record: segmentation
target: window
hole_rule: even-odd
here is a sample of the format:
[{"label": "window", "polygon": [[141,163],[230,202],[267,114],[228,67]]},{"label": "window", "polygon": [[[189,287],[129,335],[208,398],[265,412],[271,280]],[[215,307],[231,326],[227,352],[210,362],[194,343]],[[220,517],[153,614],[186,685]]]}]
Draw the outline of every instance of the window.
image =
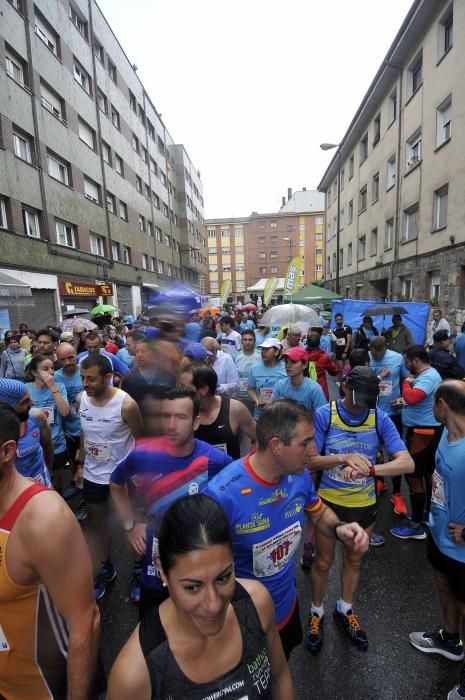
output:
[{"label": "window", "polygon": [[418,165],[421,161],[421,127],[415,131],[415,133],[406,141],[406,167],[408,170]]},{"label": "window", "polygon": [[165,145],[162,138],[159,135],[158,137],[158,147],[160,152],[163,153],[165,152]]},{"label": "window", "polygon": [[108,103],[107,98],[102,91],[98,88],[97,91],[97,104],[99,109],[107,116],[108,116]]},{"label": "window", "polygon": [[453,42],[453,5],[452,3],[441,18],[438,27],[438,59],[440,59],[452,48]]},{"label": "window", "polygon": [[162,232],[160,228],[159,227],[155,227],[155,235],[156,241],[161,242],[162,240]]},{"label": "window", "polygon": [[358,240],[358,260],[362,262],[365,258],[366,254],[366,236],[361,236]]},{"label": "window", "polygon": [[437,147],[447,142],[451,137],[451,114],[452,96],[450,95],[437,109],[437,132],[436,143]]},{"label": "window", "polygon": [[410,278],[406,277],[402,278],[402,288],[401,286],[402,294],[404,300],[411,301],[413,297],[413,280]]},{"label": "window", "polygon": [[154,159],[150,158],[150,170],[156,175],[157,175],[158,169],[156,162],[155,163]]},{"label": "window", "polygon": [[149,201],[151,198],[151,191],[150,187],[146,182],[144,185],[145,195],[145,196]]},{"label": "window", "polygon": [[353,257],[352,249],[353,251],[352,243],[350,243],[348,244],[347,255],[347,264],[348,266],[352,265],[352,255]]},{"label": "window", "polygon": [[430,293],[431,299],[438,301],[440,296],[441,280],[441,270],[437,270],[430,273],[431,281]]},{"label": "window", "polygon": [[162,207],[162,212],[164,215],[164,216],[168,217],[169,213],[169,210],[167,204],[163,202]]},{"label": "window", "polygon": [[366,185],[360,190],[359,197],[359,213],[361,213],[366,209],[367,205],[367,187]]},{"label": "window", "polygon": [[326,206],[328,209],[331,205],[331,188],[330,186],[326,192]]},{"label": "window", "polygon": [[113,126],[119,130],[120,130],[120,116],[118,112],[115,107],[111,104],[111,119]]},{"label": "window", "polygon": [[116,67],[108,57],[108,73],[112,81],[116,84],[117,82],[117,76]]},{"label": "window", "polygon": [[208,238],[214,238],[216,237],[216,233],[215,229],[209,229],[208,232]]},{"label": "window", "polygon": [[397,90],[393,90],[395,91],[391,94],[388,99],[388,124],[392,124],[395,120],[397,116]]},{"label": "window", "polygon": [[6,229],[8,226],[6,210],[5,202],[5,198],[1,197],[0,198],[0,228]]},{"label": "window", "polygon": [[146,228],[145,217],[139,214],[138,219],[139,229],[141,232],[145,232],[146,230]]},{"label": "window", "polygon": [[103,66],[104,63],[104,52],[103,47],[95,37],[94,36],[93,45],[93,50],[94,54],[99,61]]},{"label": "window", "polygon": [[[167,178],[165,173],[160,169],[159,171],[159,175],[162,183],[166,188],[167,186]],[[189,199],[190,205],[191,210],[192,208],[192,203]]]},{"label": "window", "polygon": [[79,138],[87,145],[93,150],[96,150],[96,142],[95,131],[85,122],[79,117],[78,120],[78,128]]},{"label": "window", "polygon": [[64,102],[54,91],[41,81],[40,85],[41,93],[41,104],[51,113],[59,119],[64,121]]},{"label": "window", "polygon": [[272,258],[276,259],[278,256],[278,255],[277,251],[272,251],[274,250],[270,251],[270,258]]},{"label": "window", "polygon": [[381,114],[379,113],[375,118],[373,124],[373,147],[374,147],[378,144],[380,140],[381,124]]},{"label": "window", "polygon": [[379,173],[377,173],[373,176],[372,183],[372,203],[374,203],[378,201],[379,197]]},{"label": "window", "polygon": [[147,127],[149,136],[153,141],[155,138],[155,132],[153,124],[147,118]]},{"label": "window", "polygon": [[323,218],[324,217],[318,216],[316,217],[315,218],[315,224],[316,226],[323,225]]},{"label": "window", "polygon": [[150,257],[150,271],[155,272],[156,266],[155,258],[154,257]]},{"label": "window", "polygon": [[70,5],[69,11],[71,20],[80,33],[85,39],[87,42],[88,36],[88,24],[85,18],[73,5]]},{"label": "window", "polygon": [[148,223],[148,235],[153,238],[154,234],[154,229],[152,221],[148,220],[147,225]]},{"label": "window", "polygon": [[231,249],[229,248],[222,248],[222,255],[230,255],[231,253]]},{"label": "window", "polygon": [[[274,274],[278,272],[278,268],[276,267],[271,267],[270,269],[270,273]],[[244,266],[242,266],[243,268],[244,270]]]},{"label": "window", "polygon": [[216,258],[217,252],[216,248],[213,248],[209,250],[209,255],[210,257],[215,256]]},{"label": "window", "polygon": [[64,222],[56,221],[56,231],[57,243],[64,246],[71,247],[75,248],[75,227],[71,224]]},{"label": "window", "polygon": [[391,249],[393,247],[394,237],[394,219],[392,218],[387,220],[385,224],[385,230],[384,249],[387,250]]},{"label": "window", "polygon": [[130,107],[133,112],[136,113],[137,109],[137,103],[135,95],[129,89],[129,97]]},{"label": "window", "polygon": [[404,221],[403,238],[404,242],[416,239],[418,234],[419,212],[419,204],[417,203],[404,210]]},{"label": "window", "polygon": [[407,98],[412,97],[422,85],[422,52],[420,52],[411,64],[408,70],[407,83]]},{"label": "window", "polygon": [[315,267],[315,271],[317,272],[321,272],[322,270],[322,265],[320,264],[316,264]]},{"label": "window", "polygon": [[148,163],[148,155],[147,150],[142,144],[141,146],[141,156],[144,162],[147,163]]},{"label": "window", "polygon": [[157,270],[159,274],[164,274],[164,262],[159,260],[157,262]]},{"label": "window", "polygon": [[138,109],[138,113],[139,119],[145,127],[146,119],[145,113],[141,105],[139,103]]},{"label": "window", "polygon": [[119,243],[115,242],[112,242],[111,247],[111,252],[113,261],[114,260],[119,261],[120,257],[120,248]]},{"label": "window", "polygon": [[6,71],[9,76],[22,85],[25,85],[25,69],[26,63],[15,53],[11,49],[7,48],[6,51]]},{"label": "window", "polygon": [[128,212],[127,205],[124,201],[120,200],[119,201],[119,214],[120,218],[126,221],[128,221]]},{"label": "window", "polygon": [[107,191],[106,192],[105,202],[107,210],[114,215],[116,212],[116,202],[115,197],[111,192]]},{"label": "window", "polygon": [[48,174],[55,179],[58,180],[64,184],[70,185],[70,165],[64,161],[60,159],[55,155],[51,153],[47,153],[47,162]]},{"label": "window", "polygon": [[123,159],[116,153],[114,154],[115,160],[115,166],[116,172],[120,175],[124,177],[124,168]]},{"label": "window", "polygon": [[222,265],[222,271],[225,272],[230,272],[231,270],[231,265]]},{"label": "window", "polygon": [[343,267],[343,249],[341,248],[339,252],[339,269],[342,269]]},{"label": "window", "polygon": [[387,171],[386,190],[388,190],[395,185],[396,171],[395,173],[396,162],[396,158],[394,154],[387,162]]},{"label": "window", "polygon": [[122,249],[123,257],[123,262],[126,264],[131,264],[131,249],[127,246],[123,245]]},{"label": "window", "polygon": [[374,257],[377,253],[378,243],[378,230],[379,229],[375,228],[371,231],[370,240],[370,255]]},{"label": "window", "polygon": [[59,40],[56,33],[43,17],[38,15],[37,10],[35,10],[35,32],[38,37],[55,55],[59,56]]},{"label": "window", "polygon": [[133,132],[132,139],[132,145],[134,150],[138,153],[139,153],[139,141],[136,135]]},{"label": "window", "polygon": [[238,237],[242,237],[243,235],[243,228],[241,227],[236,227],[235,230],[235,236]]},{"label": "window", "polygon": [[148,269],[148,255],[146,254],[142,254],[142,268],[144,269]]},{"label": "window", "polygon": [[258,237],[257,240],[258,244],[265,244],[265,237]]},{"label": "window", "polygon": [[171,239],[169,235],[165,233],[164,236],[164,244],[168,247],[172,246],[171,245]]},{"label": "window", "polygon": [[102,140],[101,147],[102,154],[103,160],[111,166],[111,151],[110,147],[106,142]]},{"label": "window", "polygon": [[288,232],[292,232],[293,230],[293,225],[287,225],[287,230]]},{"label": "window", "polygon": [[140,177],[141,176],[136,175],[136,188],[137,192],[142,193],[142,181]]},{"label": "window", "polygon": [[348,166],[349,169],[348,174],[348,178],[350,181],[353,177],[354,173],[354,154],[352,154],[349,159]]},{"label": "window", "polygon": [[96,203],[100,203],[100,186],[90,178],[84,175],[84,189],[85,197],[90,200]]},{"label": "window", "polygon": [[276,228],[277,226],[277,222],[275,221],[271,221],[270,224],[270,228]]},{"label": "window", "polygon": [[209,265],[209,272],[217,272],[218,270],[218,265],[216,264],[211,264],[213,265]]},{"label": "window", "polygon": [[74,60],[74,78],[85,91],[90,95],[92,95],[91,84],[91,80],[89,75],[81,65],[75,58]]},{"label": "window", "polygon": [[258,255],[259,259],[266,259],[266,252],[261,251],[261,252],[258,253]]},{"label": "window", "polygon": [[260,267],[259,270],[260,274],[266,274],[267,272],[267,268],[265,267]]},{"label": "window", "polygon": [[434,192],[433,201],[433,231],[447,226],[448,195],[448,186],[447,184]]},{"label": "window", "polygon": [[22,4],[21,0],[8,0],[13,7],[19,12],[22,13]]},{"label": "window", "polygon": [[13,127],[14,150],[16,156],[29,163],[32,163],[32,140],[30,136],[23,132],[17,131],[15,127]]},{"label": "window", "polygon": [[90,249],[92,254],[99,256],[105,256],[105,243],[103,237],[94,234],[90,234]]},{"label": "window", "polygon": [[27,235],[34,238],[40,238],[39,219],[37,211],[27,208],[23,208],[23,218],[24,228]]},{"label": "window", "polygon": [[320,248],[316,248],[315,251],[315,255],[318,256],[322,256],[323,254],[323,250]]},{"label": "window", "polygon": [[367,159],[368,155],[368,134],[364,134],[366,135],[361,139],[360,144],[360,164],[361,166],[366,159]]}]

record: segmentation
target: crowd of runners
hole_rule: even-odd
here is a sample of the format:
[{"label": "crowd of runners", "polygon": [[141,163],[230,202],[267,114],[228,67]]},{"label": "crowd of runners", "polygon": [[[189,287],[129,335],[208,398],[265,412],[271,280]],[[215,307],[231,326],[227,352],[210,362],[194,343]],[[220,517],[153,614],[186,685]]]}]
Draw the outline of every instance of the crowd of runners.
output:
[{"label": "crowd of runners", "polygon": [[[282,700],[295,698],[288,661],[293,649],[302,643],[313,656],[324,647],[328,580],[338,546],[342,547],[339,596],[331,612],[335,624],[359,650],[369,650],[369,640],[355,602],[363,559],[370,546],[381,547],[386,539],[375,530],[380,495],[387,490],[399,522],[387,536],[405,540],[424,540],[435,579],[442,613],[440,629],[409,633],[410,643],[419,651],[462,662],[465,612],[465,381],[465,333],[458,337],[454,351],[447,321],[437,309],[423,345],[416,344],[399,315],[382,335],[367,316],[355,331],[337,314],[333,329],[323,320],[303,335],[300,327],[268,328],[259,315],[233,310],[228,313],[182,316],[177,308],[162,305],[153,318],[114,318],[94,330],[77,317],[71,332],[52,326],[34,332],[24,324],[5,334],[0,369],[0,698],[7,700],[165,698],[195,700],[272,698]],[[139,611],[139,623],[105,678],[99,652],[100,619],[98,604],[119,574],[111,556],[126,537],[133,570],[129,595]],[[300,609],[295,581],[296,565],[308,570],[311,583],[311,609]],[[465,698],[465,670],[460,669],[455,686],[443,693],[450,700]]]}]

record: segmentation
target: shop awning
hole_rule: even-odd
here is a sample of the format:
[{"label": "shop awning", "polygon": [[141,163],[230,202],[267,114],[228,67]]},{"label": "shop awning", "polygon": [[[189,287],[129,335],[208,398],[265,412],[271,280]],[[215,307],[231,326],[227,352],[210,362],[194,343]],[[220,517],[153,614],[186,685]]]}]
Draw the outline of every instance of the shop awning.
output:
[{"label": "shop awning", "polygon": [[32,297],[32,291],[29,285],[13,277],[2,272],[0,272],[0,297],[14,298],[25,297]]}]

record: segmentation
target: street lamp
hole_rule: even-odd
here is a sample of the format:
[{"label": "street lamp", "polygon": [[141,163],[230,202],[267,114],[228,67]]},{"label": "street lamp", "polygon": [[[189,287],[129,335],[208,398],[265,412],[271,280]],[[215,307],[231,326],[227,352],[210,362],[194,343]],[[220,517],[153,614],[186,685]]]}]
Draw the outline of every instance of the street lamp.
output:
[{"label": "street lamp", "polygon": [[321,143],[320,148],[324,151],[331,150],[337,147],[337,164],[338,168],[337,185],[337,219],[336,242],[336,271],[335,290],[338,295],[340,292],[339,266],[340,256],[340,187],[341,157],[340,144],[328,143]]}]

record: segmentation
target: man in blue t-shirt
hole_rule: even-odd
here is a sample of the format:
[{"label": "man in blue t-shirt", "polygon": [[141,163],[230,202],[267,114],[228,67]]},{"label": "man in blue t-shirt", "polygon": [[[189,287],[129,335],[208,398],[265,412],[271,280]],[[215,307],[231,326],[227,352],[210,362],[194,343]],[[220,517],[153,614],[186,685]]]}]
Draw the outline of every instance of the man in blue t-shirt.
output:
[{"label": "man in blue t-shirt", "polygon": [[[460,620],[465,618],[465,384],[460,380],[446,380],[435,390],[433,410],[436,418],[444,427],[437,452],[433,477],[431,510],[429,517],[429,532],[427,546],[428,558],[433,569],[443,615],[443,628],[433,632],[415,632],[410,634],[410,643],[421,652],[439,654],[451,660],[461,661],[464,657],[463,643],[460,637]],[[465,671],[463,668],[459,683],[448,695],[448,700],[459,700],[465,697]]]},{"label": "man in blue t-shirt", "polygon": [[63,425],[65,436],[72,472],[72,479],[70,484],[64,491],[64,498],[70,498],[77,493],[77,489],[74,484],[75,466],[74,462],[76,454],[79,448],[79,444],[81,432],[81,424],[80,419],[77,413],[76,402],[77,396],[83,391],[83,387],[81,379],[80,368],[77,363],[76,352],[75,348],[69,343],[60,343],[57,347],[56,352],[57,358],[62,368],[55,373],[56,379],[62,383],[65,387],[70,408],[70,412],[67,416],[63,418]]},{"label": "man in blue t-shirt", "polygon": [[[140,618],[152,607],[162,602],[166,596],[155,560],[158,549],[157,533],[162,516],[170,505],[181,496],[194,494],[204,490],[209,480],[232,461],[231,457],[204,442],[194,438],[194,432],[199,426],[199,400],[196,393],[185,387],[177,387],[166,392],[161,408],[164,437],[159,438],[147,437],[138,441],[134,450],[113,471],[110,482],[111,492],[121,523],[138,558],[134,572],[141,578],[140,595]],[[136,603],[135,593],[133,599]]]},{"label": "man in blue t-shirt", "polygon": [[327,400],[321,387],[318,382],[304,376],[304,372],[308,364],[307,351],[301,347],[296,346],[290,348],[284,353],[283,358],[286,370],[287,378],[279,380],[274,387],[271,398],[272,402],[278,398],[290,398],[307,408],[312,416],[317,408],[326,404]]},{"label": "man in blue t-shirt", "polygon": [[261,360],[252,366],[249,372],[248,381],[248,395],[254,406],[254,411],[253,415],[256,421],[260,417],[263,407],[270,403],[275,384],[281,379],[286,377],[286,372],[280,357],[282,346],[279,340],[275,338],[266,338],[260,346],[261,356]]},{"label": "man in blue t-shirt", "polygon": [[405,362],[410,375],[403,380],[401,387],[402,397],[395,403],[402,405],[402,424],[407,428],[406,437],[406,444],[415,464],[415,472],[406,477],[410,490],[411,512],[411,523],[405,526],[391,529],[391,534],[401,539],[412,539],[419,540],[426,539],[426,533],[423,523],[428,520],[431,501],[432,476],[435,464],[435,455],[442,432],[442,426],[437,420],[433,411],[433,393],[442,380],[438,372],[430,365],[426,349],[420,345],[412,345],[405,353]]},{"label": "man in blue t-shirt", "polygon": [[78,354],[77,359],[78,365],[91,353],[96,352],[106,357],[111,363],[113,372],[121,377],[129,373],[129,368],[119,359],[114,355],[105,351],[102,347],[102,339],[98,332],[90,331],[87,335],[85,341],[86,351]]},{"label": "man in blue t-shirt", "polygon": [[368,547],[368,537],[357,523],[340,523],[332,510],[324,505],[316,493],[306,466],[314,453],[312,422],[307,410],[292,400],[280,399],[265,407],[257,424],[257,449],[246,457],[232,463],[210,482],[206,492],[222,505],[231,523],[236,576],[257,579],[266,587],[274,601],[277,624],[286,657],[303,638],[295,582],[295,556],[299,545],[304,522],[304,510],[308,513],[315,527],[328,538],[341,540],[355,552],[364,552]]}]

